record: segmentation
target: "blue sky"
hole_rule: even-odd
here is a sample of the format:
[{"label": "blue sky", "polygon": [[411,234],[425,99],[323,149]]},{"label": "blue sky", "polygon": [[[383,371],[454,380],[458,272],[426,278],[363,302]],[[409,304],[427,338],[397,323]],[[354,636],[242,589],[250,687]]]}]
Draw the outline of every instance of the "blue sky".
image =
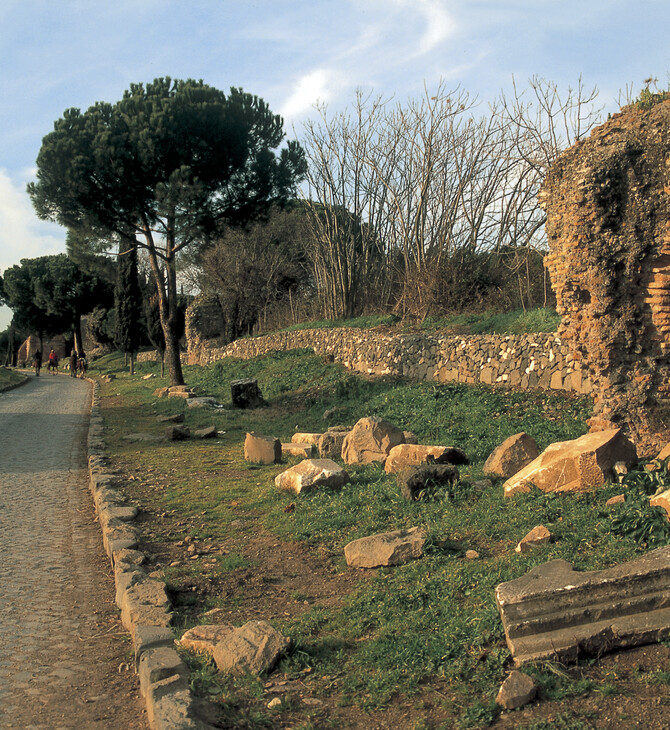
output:
[{"label": "blue sky", "polygon": [[[630,84],[638,92],[644,79],[654,75],[666,87],[670,65],[670,3],[666,0],[115,0],[109,3],[87,0],[2,0],[0,16],[0,272],[24,259],[64,251],[64,230],[36,219],[24,187],[34,176],[35,161],[43,137],[68,107],[87,108],[97,100],[115,102],[132,82],[146,82],[160,76],[200,79],[225,91],[235,85],[264,98],[300,137],[300,124],[313,112],[313,104],[320,99],[334,111],[350,103],[358,86],[401,99],[417,95],[444,79],[449,87],[459,85],[486,103],[502,89],[509,91],[513,76],[521,86],[531,75],[539,75],[565,88],[576,85],[581,74],[586,88],[597,86],[605,109],[616,112],[619,91]],[[0,308],[0,330],[7,326],[12,313]]]}]

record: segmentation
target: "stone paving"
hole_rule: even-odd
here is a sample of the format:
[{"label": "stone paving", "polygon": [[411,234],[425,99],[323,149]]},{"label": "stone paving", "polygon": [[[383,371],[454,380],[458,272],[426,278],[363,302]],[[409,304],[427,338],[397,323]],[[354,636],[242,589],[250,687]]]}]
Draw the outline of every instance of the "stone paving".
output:
[{"label": "stone paving", "polygon": [[127,641],[113,604],[114,584],[104,554],[87,483],[85,442],[91,393],[90,383],[69,377],[42,375],[22,387],[0,395],[0,728],[146,728]]}]

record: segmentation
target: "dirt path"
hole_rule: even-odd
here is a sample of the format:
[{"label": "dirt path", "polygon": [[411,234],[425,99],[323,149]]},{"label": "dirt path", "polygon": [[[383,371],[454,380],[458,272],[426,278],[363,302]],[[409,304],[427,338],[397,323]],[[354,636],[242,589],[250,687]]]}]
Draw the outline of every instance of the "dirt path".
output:
[{"label": "dirt path", "polygon": [[0,728],[85,728],[126,729],[147,727],[130,653],[130,644],[120,624],[114,602],[114,583],[101,544],[101,538],[87,486],[85,441],[90,399],[90,384],[68,377],[43,375],[23,387],[0,395]]}]

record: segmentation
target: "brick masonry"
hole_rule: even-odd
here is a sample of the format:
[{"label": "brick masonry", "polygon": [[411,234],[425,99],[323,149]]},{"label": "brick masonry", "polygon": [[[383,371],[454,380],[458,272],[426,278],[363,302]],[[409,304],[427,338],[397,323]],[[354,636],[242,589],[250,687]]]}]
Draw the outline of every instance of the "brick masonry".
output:
[{"label": "brick masonry", "polygon": [[646,111],[631,105],[561,155],[549,172],[539,196],[547,215],[548,255],[546,259],[562,320],[558,333],[572,358],[588,364],[583,372],[593,384],[594,416],[589,423],[593,431],[620,425],[643,453],[652,455],[669,440],[670,401],[670,102],[663,102]]}]

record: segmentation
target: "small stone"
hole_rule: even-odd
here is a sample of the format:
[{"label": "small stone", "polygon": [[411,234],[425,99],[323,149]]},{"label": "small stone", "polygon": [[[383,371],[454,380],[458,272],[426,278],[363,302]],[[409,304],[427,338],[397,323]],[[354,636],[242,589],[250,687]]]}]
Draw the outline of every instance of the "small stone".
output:
[{"label": "small stone", "polygon": [[505,709],[509,710],[524,706],[535,698],[537,691],[537,686],[531,677],[517,670],[511,672],[501,686],[496,699],[497,704],[501,705]]},{"label": "small stone", "polygon": [[277,697],[275,697],[267,704],[267,708],[269,709],[273,709],[279,707],[282,703],[281,699]]},{"label": "small stone", "polygon": [[465,552],[465,558],[469,560],[474,560],[479,558],[479,553],[474,550],[470,549]]},{"label": "small stone", "polygon": [[625,496],[624,494],[621,494],[614,496],[607,500],[605,504],[607,505],[605,506],[611,506],[625,502]]},{"label": "small stone", "polygon": [[538,525],[531,530],[518,544],[515,549],[516,552],[523,553],[530,551],[535,547],[549,542],[551,537],[549,530],[544,525]]}]

